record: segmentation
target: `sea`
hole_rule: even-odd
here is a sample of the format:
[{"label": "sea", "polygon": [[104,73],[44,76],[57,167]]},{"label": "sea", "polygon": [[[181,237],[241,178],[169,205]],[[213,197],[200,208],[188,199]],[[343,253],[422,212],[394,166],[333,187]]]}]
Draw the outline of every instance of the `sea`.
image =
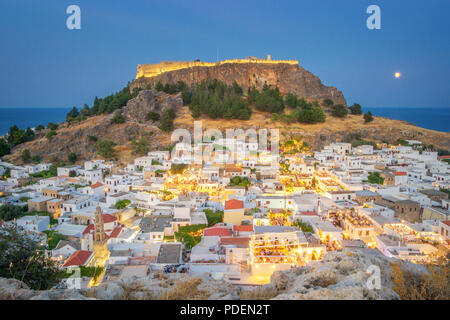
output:
[{"label": "sea", "polygon": [[[363,108],[364,113],[369,109],[373,115],[385,117],[398,120],[404,120],[414,124],[420,127],[439,131],[450,132],[450,108],[406,108],[384,107],[376,107],[374,108]],[[25,129],[28,127],[33,128],[40,124],[46,126],[48,122],[56,123],[65,121],[66,115],[71,108],[0,108],[0,136],[6,134],[11,126],[16,125],[20,128]]]}]

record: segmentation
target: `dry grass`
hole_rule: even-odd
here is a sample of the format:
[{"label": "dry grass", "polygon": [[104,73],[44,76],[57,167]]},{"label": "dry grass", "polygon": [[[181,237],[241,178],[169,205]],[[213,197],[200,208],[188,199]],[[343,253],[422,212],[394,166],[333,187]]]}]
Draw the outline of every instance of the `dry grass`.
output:
[{"label": "dry grass", "polygon": [[430,273],[419,276],[410,272],[402,270],[400,263],[396,262],[390,264],[391,268],[391,277],[394,283],[394,291],[397,292],[402,300],[450,300],[450,263],[447,261],[432,265],[426,265]]},{"label": "dry grass", "polygon": [[202,281],[200,278],[193,278],[188,280],[179,282],[176,285],[169,289],[163,294],[158,298],[164,300],[198,300],[205,299],[209,296],[207,292],[198,289],[198,285],[200,285]]},{"label": "dry grass", "polygon": [[244,290],[240,292],[240,299],[243,300],[268,300],[274,298],[278,293],[276,289],[269,287],[261,287],[256,289],[250,290]]},{"label": "dry grass", "polygon": [[[149,300],[153,298],[152,293],[147,289],[140,283],[138,282],[134,282],[130,284],[127,284],[123,282],[119,283],[123,291],[123,295],[118,299],[125,300],[135,300],[142,299]],[[140,295],[136,295],[136,293],[141,293]]]}]

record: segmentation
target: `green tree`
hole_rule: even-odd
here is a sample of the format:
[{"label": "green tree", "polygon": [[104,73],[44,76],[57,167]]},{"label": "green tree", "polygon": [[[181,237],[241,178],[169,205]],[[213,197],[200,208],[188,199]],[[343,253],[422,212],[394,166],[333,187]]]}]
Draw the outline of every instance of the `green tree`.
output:
[{"label": "green tree", "polygon": [[31,156],[30,150],[26,149],[24,149],[21,154],[21,158],[24,164],[25,163],[29,163],[31,160],[32,159]]},{"label": "green tree", "polygon": [[205,209],[204,212],[208,222],[208,227],[210,227],[218,223],[224,222],[223,221],[223,216],[224,212],[218,210],[214,211],[210,209]]},{"label": "green tree", "polygon": [[331,114],[336,117],[343,117],[347,116],[348,112],[348,108],[341,104],[337,104],[339,105],[333,105],[331,108]]},{"label": "green tree", "polygon": [[4,138],[0,138],[0,157],[3,157],[5,155],[10,154],[11,150],[10,146]]},{"label": "green tree", "polygon": [[362,108],[360,104],[356,103],[353,104],[353,105],[349,107],[350,113],[353,115],[361,115],[362,113]]},{"label": "green tree", "polygon": [[174,109],[167,109],[163,114],[161,118],[159,127],[162,131],[169,132],[173,130],[174,128],[174,126],[173,121],[175,117],[175,113]]},{"label": "green tree", "polygon": [[384,178],[382,178],[378,172],[369,172],[368,181],[370,183],[383,185],[384,183]]},{"label": "green tree", "polygon": [[139,155],[144,155],[148,153],[149,149],[147,145],[147,141],[144,137],[140,137],[142,138],[136,139],[131,141],[131,145],[133,149],[132,154]]},{"label": "green tree", "polygon": [[374,120],[374,118],[371,112],[369,110],[368,112],[364,114],[364,119],[365,123],[366,123],[370,122]]},{"label": "green tree", "polygon": [[41,162],[41,157],[38,155],[34,155],[31,160],[36,164],[37,164]]},{"label": "green tree", "polygon": [[116,124],[124,123],[125,121],[125,119],[121,112],[117,110],[117,112],[116,110],[112,119],[111,118],[111,123]]},{"label": "green tree", "polygon": [[291,93],[287,93],[285,99],[285,105],[289,107],[290,108],[295,108],[297,107],[298,99],[296,95]]},{"label": "green tree", "polygon": [[103,157],[107,159],[111,159],[115,156],[115,152],[114,148],[117,144],[108,139],[104,139],[104,140],[97,141],[95,144],[95,148],[98,154]]},{"label": "green tree", "polygon": [[67,113],[66,118],[66,122],[68,122],[70,123],[76,119],[80,114],[77,108],[75,106]]},{"label": "green tree", "polygon": [[40,131],[46,128],[41,124],[40,124],[38,125],[37,125],[35,129],[36,131]]},{"label": "green tree", "polygon": [[46,137],[49,140],[47,141],[51,141],[53,138],[53,137],[57,135],[57,132],[53,130],[51,130],[47,132]]},{"label": "green tree", "polygon": [[68,161],[72,163],[75,163],[77,159],[77,154],[73,152],[71,152],[68,156]]},{"label": "green tree", "polygon": [[322,103],[323,105],[327,107],[332,107],[330,106],[334,105],[334,103],[332,99],[326,98],[328,99],[324,99]]},{"label": "green tree", "polygon": [[127,199],[122,199],[124,200],[118,200],[115,205],[115,208],[119,210],[125,209],[131,202],[131,201]]},{"label": "green tree", "polygon": [[50,121],[47,125],[47,129],[53,130],[57,130],[58,126],[59,125],[51,122]]},{"label": "green tree", "polygon": [[156,112],[150,111],[146,114],[146,120],[149,121],[147,120],[155,121],[159,121],[160,119],[160,114]]},{"label": "green tree", "polygon": [[56,262],[49,258],[45,253],[45,247],[35,240],[21,228],[13,225],[4,225],[0,230],[0,277],[9,278],[14,278],[22,281],[35,290],[44,290],[49,289],[61,280],[61,273],[57,267]]}]

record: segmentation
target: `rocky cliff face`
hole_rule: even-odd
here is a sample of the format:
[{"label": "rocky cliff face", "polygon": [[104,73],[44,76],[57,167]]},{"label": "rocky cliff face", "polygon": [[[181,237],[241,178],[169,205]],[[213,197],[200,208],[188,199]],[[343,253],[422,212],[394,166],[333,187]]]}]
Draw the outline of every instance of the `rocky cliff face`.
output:
[{"label": "rocky cliff face", "polygon": [[136,79],[131,83],[131,88],[140,87],[144,87],[149,84],[154,84],[160,81],[164,84],[167,83],[175,83],[178,81],[183,81],[190,86],[203,80],[210,80],[217,79],[231,85],[235,80],[246,91],[249,86],[255,86],[260,89],[266,83],[272,85],[277,85],[283,93],[291,92],[302,98],[322,100],[326,98],[330,98],[337,104],[347,104],[342,92],[333,87],[329,87],[322,84],[321,80],[310,72],[298,65],[284,63],[274,64],[238,63],[230,63],[210,67],[200,66],[166,72],[154,77]]},{"label": "rocky cliff face", "polygon": [[169,95],[163,92],[159,92],[153,89],[154,90],[143,90],[139,92],[138,96],[128,101],[127,105],[122,110],[124,115],[129,119],[135,120],[139,122],[144,121],[148,112],[155,112],[161,115],[165,111],[169,109],[177,109],[183,105],[183,101],[180,93],[173,95]]}]

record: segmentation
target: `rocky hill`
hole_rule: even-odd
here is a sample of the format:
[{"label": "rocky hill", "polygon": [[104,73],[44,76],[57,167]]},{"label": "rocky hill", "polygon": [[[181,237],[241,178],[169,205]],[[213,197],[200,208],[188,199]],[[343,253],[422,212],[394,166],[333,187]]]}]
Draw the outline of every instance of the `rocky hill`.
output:
[{"label": "rocky hill", "polygon": [[[192,131],[194,122],[188,107],[183,105],[180,94],[171,95],[153,90],[141,90],[136,98],[130,100],[121,111],[127,121],[117,124],[111,123],[112,114],[106,115],[93,116],[82,122],[73,124],[62,123],[56,131],[57,135],[50,140],[45,137],[48,129],[42,130],[34,140],[16,146],[10,155],[4,156],[4,160],[19,164],[23,149],[29,149],[32,156],[37,154],[45,161],[51,161],[56,157],[65,162],[70,152],[75,152],[80,160],[96,158],[95,141],[90,137],[94,137],[98,140],[110,139],[116,143],[116,156],[122,165],[132,161],[138,155],[132,154],[132,139],[144,138],[150,150],[161,149],[172,145],[171,134],[160,130],[157,122],[146,120],[146,115],[150,110],[160,114],[171,107],[176,111],[175,128],[185,128]],[[238,120],[210,119],[206,117],[201,117],[204,131],[211,128],[217,128],[225,134],[225,130],[229,128],[279,128],[281,141],[293,137],[299,137],[310,144],[312,148],[316,150],[332,142],[342,141],[350,134],[357,134],[362,139],[378,143],[385,142],[396,144],[398,139],[416,139],[440,149],[450,150],[450,133],[430,130],[418,127],[404,121],[393,120],[381,117],[374,117],[374,121],[366,124],[362,115],[349,115],[345,118],[335,118],[328,114],[325,123],[310,124],[294,123],[288,124],[278,121],[272,121],[269,113],[253,110],[251,120]]]},{"label": "rocky hill", "polygon": [[[31,290],[20,280],[0,278],[0,299],[23,300],[30,299],[34,300],[91,299],[109,300],[113,299],[138,300],[152,299],[185,300],[203,299],[224,300],[253,299],[286,299],[303,300],[316,299],[359,300],[397,300],[401,298],[398,292],[403,286],[396,287],[404,274],[406,278],[412,276],[416,279],[422,279],[431,273],[423,266],[399,261],[395,264],[393,259],[387,258],[377,251],[365,249],[351,251],[333,252],[327,253],[323,260],[311,263],[307,266],[289,270],[276,272],[272,275],[270,284],[251,289],[245,289],[220,280],[214,280],[210,274],[206,273],[198,277],[193,277],[183,274],[170,274],[152,273],[148,277],[140,278],[133,277],[111,282],[103,283],[97,287],[81,290],[56,289],[47,291],[39,291]],[[379,267],[380,273],[380,286],[375,288],[367,285],[369,278],[374,272],[368,272],[369,267]],[[439,290],[445,295],[438,295],[433,298],[449,298],[445,296],[448,291],[448,283]],[[392,272],[397,265],[397,273]],[[418,299],[428,297],[419,295]],[[414,290],[415,286],[407,288]]]},{"label": "rocky hill", "polygon": [[138,87],[144,88],[149,84],[155,84],[160,81],[162,83],[177,83],[177,81],[184,81],[188,86],[206,80],[211,80],[216,79],[221,81],[230,85],[235,81],[246,91],[250,85],[261,89],[265,83],[273,86],[277,85],[282,93],[286,93],[290,92],[295,94],[300,98],[322,100],[326,98],[332,99],[335,104],[342,104],[346,105],[346,101],[341,91],[333,87],[324,86],[318,77],[303,68],[297,64],[279,63],[275,64],[255,63],[228,63],[211,66],[195,66],[172,71],[164,72],[152,77],[142,77],[135,80],[131,83],[131,89]]}]

